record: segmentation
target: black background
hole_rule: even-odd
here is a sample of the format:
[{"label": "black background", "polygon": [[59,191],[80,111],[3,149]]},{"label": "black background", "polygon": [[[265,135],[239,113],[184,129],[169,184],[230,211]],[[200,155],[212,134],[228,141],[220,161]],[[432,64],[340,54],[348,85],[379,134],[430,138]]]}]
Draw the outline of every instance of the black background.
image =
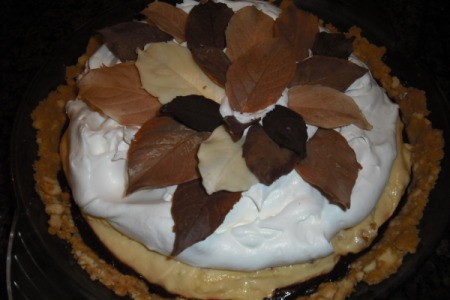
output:
[{"label": "black background", "polygon": [[[66,40],[84,24],[112,6],[128,1],[124,0],[3,0],[0,9],[1,34],[0,39],[0,166],[0,278],[4,278],[6,263],[5,257],[9,227],[12,217],[15,202],[12,189],[9,160],[9,142],[15,113],[28,85],[35,75],[62,41]],[[376,1],[360,0],[329,0],[349,10],[355,10],[367,17],[367,20],[378,22],[388,37],[388,47],[416,62],[429,72],[449,100],[450,98],[450,26],[448,25],[450,17],[450,5],[448,1],[434,0],[380,0]],[[389,298],[394,299],[450,299],[450,233],[448,229],[434,252],[412,278],[398,288]],[[0,299],[6,299],[5,280],[1,281]]]}]

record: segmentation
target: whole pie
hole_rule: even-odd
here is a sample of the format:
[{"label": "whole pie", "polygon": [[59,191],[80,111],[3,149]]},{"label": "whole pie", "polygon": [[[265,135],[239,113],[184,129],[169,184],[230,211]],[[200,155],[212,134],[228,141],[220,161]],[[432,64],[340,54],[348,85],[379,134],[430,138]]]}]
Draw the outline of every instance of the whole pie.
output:
[{"label": "whole pie", "polygon": [[[405,254],[414,252],[419,241],[417,227],[429,193],[437,178],[443,153],[443,137],[427,119],[426,98],[423,91],[403,86],[382,61],[384,50],[369,43],[357,27],[344,34],[288,1],[283,1],[280,7],[261,1],[186,1],[175,6],[162,2],[152,2],[142,12],[144,20],[126,22],[102,29],[92,40],[76,66],[67,68],[67,83],[50,94],[33,112],[40,158],[35,164],[37,188],[49,215],[49,232],[69,242],[81,267],[117,294],[139,299],[167,296],[204,299],[260,299],[274,297],[300,297],[344,299],[361,280],[372,285],[384,280],[398,269]],[[141,277],[121,273],[86,245],[72,218],[70,205],[76,205],[98,238],[118,260],[135,270]],[[62,167],[70,187],[70,193],[62,189],[57,176]],[[154,294],[151,285],[161,286],[168,293]],[[373,242],[382,225],[384,229],[381,238]]]}]

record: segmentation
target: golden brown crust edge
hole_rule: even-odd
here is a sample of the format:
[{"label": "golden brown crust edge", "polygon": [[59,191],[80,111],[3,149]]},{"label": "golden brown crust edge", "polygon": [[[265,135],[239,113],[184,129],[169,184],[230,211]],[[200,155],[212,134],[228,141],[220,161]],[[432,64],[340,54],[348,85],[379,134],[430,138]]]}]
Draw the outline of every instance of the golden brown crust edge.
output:
[{"label": "golden brown crust edge", "polygon": [[[430,192],[436,182],[440,169],[440,161],[443,156],[443,148],[444,142],[441,131],[432,128],[430,121],[426,119],[427,113],[425,92],[416,89],[404,87],[397,78],[390,75],[390,69],[381,61],[386,49],[372,45],[362,37],[360,29],[352,28],[347,34],[355,37],[354,48],[356,55],[366,63],[392,99],[399,103],[407,135],[412,146],[413,164],[413,179],[408,190],[408,199],[400,212],[390,223],[381,240],[366,254],[353,263],[347,276],[336,282],[322,284],[316,293],[309,296],[309,299],[343,299],[350,294],[359,281],[363,281],[369,284],[375,284],[395,273],[407,253],[414,253],[419,241],[417,226],[419,223]],[[85,244],[73,222],[70,212],[70,195],[62,191],[57,180],[57,175],[61,167],[59,152],[60,134],[66,121],[64,106],[67,101],[74,98],[76,94],[75,78],[81,71],[87,59],[100,44],[93,38],[89,44],[85,55],[80,58],[76,66],[68,67],[66,72],[67,84],[60,87],[45,100],[41,102],[32,114],[33,125],[37,130],[37,136],[39,160],[34,164],[36,185],[36,190],[44,203],[49,217],[49,233],[54,234],[70,243],[74,256],[82,268],[86,270],[93,280],[98,280],[121,296],[127,295],[135,299],[160,299],[158,295],[148,294],[146,283],[135,277],[122,274],[105,262],[91,249]]]}]

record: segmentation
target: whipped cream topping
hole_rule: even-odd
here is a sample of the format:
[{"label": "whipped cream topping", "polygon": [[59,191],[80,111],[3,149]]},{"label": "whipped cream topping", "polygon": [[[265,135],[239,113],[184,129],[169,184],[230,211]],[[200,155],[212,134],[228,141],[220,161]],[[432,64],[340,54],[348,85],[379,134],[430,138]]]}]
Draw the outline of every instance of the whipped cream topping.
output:
[{"label": "whipped cream topping", "polygon": [[[373,127],[369,132],[352,125],[337,129],[346,139],[355,152],[358,162],[362,165],[351,196],[351,208],[345,211],[329,202],[321,193],[303,180],[295,170],[279,179],[269,186],[257,184],[242,193],[242,197],[226,217],[222,225],[208,238],[186,249],[176,258],[181,261],[199,267],[236,270],[255,270],[268,267],[306,262],[334,253],[330,240],[340,230],[353,226],[362,220],[372,211],[388,179],[393,161],[396,156],[396,124],[398,116],[398,107],[389,100],[383,89],[379,87],[369,72],[352,84],[345,93],[353,98]],[[168,256],[172,252],[175,235],[172,229],[174,224],[171,214],[171,200],[176,186],[150,190],[142,190],[126,196],[127,176],[126,153],[131,139],[137,131],[138,127],[125,127],[89,108],[83,101],[77,99],[68,103],[67,110],[70,121],[68,130],[70,146],[69,156],[70,182],[74,198],[84,213],[108,220],[113,227],[152,250]],[[103,45],[89,61],[89,69],[117,63],[117,59]],[[221,0],[235,10],[247,5],[255,4],[258,8],[274,17],[279,13],[279,9],[264,2],[252,1],[238,2]],[[197,2],[189,0],[179,6],[188,12]],[[362,65],[353,55],[350,60]],[[286,103],[286,99],[280,99],[279,104]],[[314,135],[314,127],[308,133]],[[220,108],[223,115],[226,108]]]}]

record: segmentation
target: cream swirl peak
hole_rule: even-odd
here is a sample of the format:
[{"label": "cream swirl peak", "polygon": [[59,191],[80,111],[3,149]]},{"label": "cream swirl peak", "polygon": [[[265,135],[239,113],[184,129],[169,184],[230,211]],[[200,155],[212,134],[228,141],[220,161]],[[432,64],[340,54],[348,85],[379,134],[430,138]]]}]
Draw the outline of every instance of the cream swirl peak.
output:
[{"label": "cream swirl peak", "polygon": [[[396,156],[396,127],[398,116],[398,107],[390,101],[368,72],[356,81],[347,89],[346,94],[352,97],[374,129],[369,132],[352,125],[337,129],[355,152],[357,160],[362,166],[352,192],[351,207],[345,211],[328,201],[320,192],[308,184],[294,171],[280,178],[270,185],[256,184],[245,192],[217,230],[205,240],[192,245],[177,256],[178,260],[199,267],[238,270],[255,270],[268,267],[307,262],[333,253],[332,238],[339,231],[356,225],[373,210],[389,177],[392,164]],[[69,161],[70,182],[75,200],[85,214],[105,219],[118,230],[152,250],[165,255],[171,255],[175,237],[173,230],[174,222],[171,215],[171,199],[175,190],[175,186],[150,190],[142,190],[125,196],[127,183],[126,154],[129,142],[138,129],[137,127],[126,127],[92,110],[81,99],[68,102],[67,109],[70,120],[68,131],[70,144]],[[104,45],[89,61],[90,68],[118,63],[116,59]],[[280,13],[278,9],[264,2],[250,1],[221,1],[236,10],[245,5],[255,5],[273,17]],[[180,7],[188,11],[197,1],[186,1]],[[356,63],[361,64],[357,59],[352,57]],[[311,136],[315,130],[309,130]],[[286,101],[281,99],[279,105]]]}]

